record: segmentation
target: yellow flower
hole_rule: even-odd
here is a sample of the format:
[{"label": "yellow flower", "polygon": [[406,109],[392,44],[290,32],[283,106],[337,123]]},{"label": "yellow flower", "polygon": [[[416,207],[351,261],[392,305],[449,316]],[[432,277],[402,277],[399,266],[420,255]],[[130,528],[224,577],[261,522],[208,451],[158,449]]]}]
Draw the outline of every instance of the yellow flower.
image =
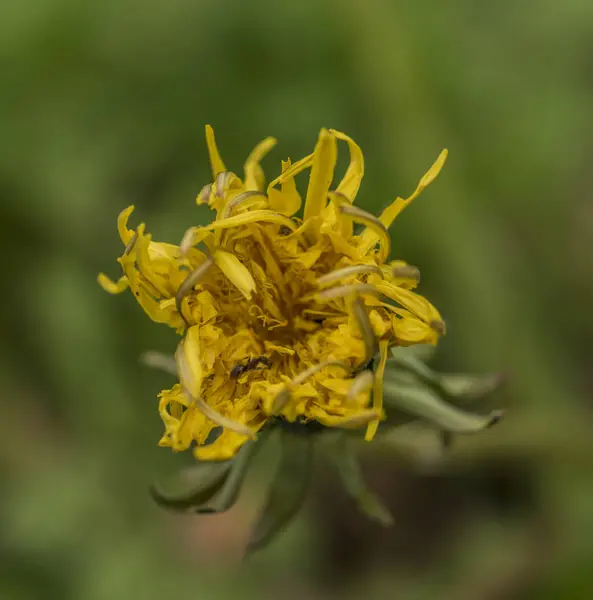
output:
[{"label": "yellow flower", "polygon": [[[413,290],[419,282],[419,270],[401,261],[388,262],[391,247],[388,229],[397,215],[437,176],[447,157],[444,149],[408,199],[398,198],[377,217],[353,205],[364,174],[364,157],[357,143],[339,131],[322,129],[313,153],[297,162],[283,161],[281,174],[266,186],[260,161],[276,142],[268,137],[253,150],[244,166],[244,179],[227,170],[217,148],[212,127],[205,127],[213,180],[198,193],[197,204],[205,203],[217,213],[210,225],[189,228],[179,246],[153,242],[143,223],[131,231],[127,225],[133,206],[119,215],[118,228],[125,249],[119,260],[124,275],[115,283],[102,273],[98,281],[108,292],[117,293],[129,288],[152,320],[170,325],[184,336],[174,356],[180,383],[160,394],[159,411],[166,429],[159,444],[180,452],[191,447],[199,460],[224,460],[230,457],[269,420],[320,424],[327,427],[366,428],[366,440],[373,437],[382,418],[382,378],[388,351],[391,346],[425,343],[435,344],[445,328],[437,309]],[[343,179],[332,189],[338,146],[343,141],[349,146],[350,162]],[[309,168],[310,176],[301,219],[296,216],[303,204],[294,177]],[[362,233],[354,233],[354,224],[363,225]]]}]

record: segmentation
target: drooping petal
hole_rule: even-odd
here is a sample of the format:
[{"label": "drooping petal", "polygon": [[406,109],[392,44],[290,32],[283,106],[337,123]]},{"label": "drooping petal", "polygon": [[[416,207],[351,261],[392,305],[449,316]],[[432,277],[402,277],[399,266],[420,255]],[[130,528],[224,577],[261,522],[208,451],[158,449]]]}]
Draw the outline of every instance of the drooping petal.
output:
[{"label": "drooping petal", "polygon": [[412,291],[408,290],[385,281],[379,281],[375,284],[375,288],[389,298],[395,301],[424,321],[429,324],[438,321],[442,321],[442,317],[438,311],[428,300]]},{"label": "drooping petal", "polygon": [[268,137],[258,144],[252,151],[248,157],[244,165],[245,177],[245,182],[244,186],[246,190],[252,190],[263,191],[265,186],[265,176],[260,163],[264,156],[276,145],[277,141],[274,137]]},{"label": "drooping petal", "polygon": [[357,194],[364,175],[364,158],[360,148],[348,135],[333,129],[328,130],[339,140],[347,142],[350,154],[350,163],[346,172],[342,180],[336,189],[337,193],[342,194],[348,198],[352,204]]}]

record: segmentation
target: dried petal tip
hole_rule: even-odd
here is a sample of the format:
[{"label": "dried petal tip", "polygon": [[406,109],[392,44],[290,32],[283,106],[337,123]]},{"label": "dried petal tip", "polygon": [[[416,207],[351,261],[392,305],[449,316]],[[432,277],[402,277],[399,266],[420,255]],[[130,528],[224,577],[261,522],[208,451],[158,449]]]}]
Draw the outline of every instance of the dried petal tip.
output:
[{"label": "dried petal tip", "polygon": [[446,326],[444,321],[440,320],[434,320],[430,323],[430,327],[435,331],[441,335],[445,335],[446,331]]},{"label": "dried petal tip", "polygon": [[490,416],[490,420],[486,427],[487,428],[493,427],[493,426],[497,424],[503,419],[505,411],[503,410],[496,410],[492,412]]}]

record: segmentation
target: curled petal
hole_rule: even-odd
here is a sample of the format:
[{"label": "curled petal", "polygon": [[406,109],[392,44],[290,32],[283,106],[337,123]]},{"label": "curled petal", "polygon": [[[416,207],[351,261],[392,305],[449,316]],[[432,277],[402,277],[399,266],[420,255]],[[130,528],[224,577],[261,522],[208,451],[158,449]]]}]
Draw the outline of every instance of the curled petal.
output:
[{"label": "curled petal", "polygon": [[329,130],[338,140],[347,142],[350,154],[350,163],[346,172],[342,180],[335,191],[346,196],[353,202],[357,194],[364,175],[364,158],[360,148],[350,137],[343,133],[332,129]]},{"label": "curled petal", "polygon": [[129,282],[127,276],[121,276],[116,283],[103,273],[100,273],[97,278],[98,282],[104,290],[111,294],[118,294],[126,290],[129,286]]},{"label": "curled petal", "polygon": [[263,191],[265,183],[265,176],[260,163],[264,156],[276,145],[277,141],[274,137],[268,137],[258,144],[252,151],[248,157],[244,165],[245,177],[245,189],[252,190]]}]

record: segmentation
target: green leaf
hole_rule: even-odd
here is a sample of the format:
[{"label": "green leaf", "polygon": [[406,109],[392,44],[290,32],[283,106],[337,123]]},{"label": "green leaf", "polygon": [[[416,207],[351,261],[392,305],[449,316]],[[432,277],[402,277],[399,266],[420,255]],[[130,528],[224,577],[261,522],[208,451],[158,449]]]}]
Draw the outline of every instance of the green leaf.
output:
[{"label": "green leaf", "polygon": [[393,518],[389,510],[384,505],[368,488],[364,480],[360,463],[351,443],[345,436],[341,436],[335,443],[330,456],[336,467],[341,480],[347,493],[355,500],[360,510],[369,518],[385,526],[392,526]]},{"label": "green leaf", "polygon": [[474,375],[470,374],[442,374],[436,373],[414,355],[409,352],[407,348],[397,347],[392,349],[392,358],[388,362],[385,372],[399,373],[403,376],[402,369],[406,372],[416,375],[419,379],[434,387],[440,392],[452,399],[463,400],[474,400],[492,393],[504,382],[505,376],[500,373]]},{"label": "green leaf", "polygon": [[265,504],[255,525],[252,530],[245,554],[245,558],[268,544],[276,535],[282,531],[296,514],[304,501],[312,473],[313,445],[313,439],[309,436],[303,436],[282,430],[280,463],[271,485]]},{"label": "green leaf", "polygon": [[472,400],[483,397],[493,392],[504,383],[505,377],[501,372],[481,375],[453,374],[444,374],[439,377],[440,386],[446,394],[455,398],[468,400]]},{"label": "green leaf", "polygon": [[156,484],[151,485],[149,489],[150,494],[157,504],[164,508],[176,512],[189,512],[209,500],[218,492],[225,482],[231,469],[233,460],[221,462],[200,462],[184,471],[171,484],[171,489],[164,491]]},{"label": "green leaf", "polygon": [[149,491],[154,500],[162,507],[175,512],[195,512],[203,514],[223,512],[227,510],[236,502],[241,487],[252,459],[261,446],[268,431],[262,431],[257,440],[251,440],[245,443],[234,458],[228,461],[218,462],[199,462],[188,469],[174,482],[172,491],[162,491],[158,485],[150,486]]},{"label": "green leaf", "polygon": [[442,430],[454,433],[468,433],[477,432],[493,425],[501,419],[502,411],[494,411],[485,416],[466,412],[446,402],[434,391],[426,387],[407,386],[395,384],[386,379],[384,386],[384,404],[389,409],[401,411],[409,415],[421,418],[433,424]]},{"label": "green leaf", "polygon": [[411,358],[423,363],[430,362],[436,351],[436,346],[429,344],[415,344],[411,346],[396,346],[391,349],[392,356],[397,359],[401,357]]},{"label": "green leaf", "polygon": [[196,507],[195,511],[200,514],[219,513],[224,512],[230,509],[238,499],[239,493],[246,476],[249,466],[264,442],[270,431],[264,429],[259,435],[258,440],[250,440],[245,443],[233,460],[233,464],[229,474],[219,492],[213,499],[209,499],[208,504]]}]

